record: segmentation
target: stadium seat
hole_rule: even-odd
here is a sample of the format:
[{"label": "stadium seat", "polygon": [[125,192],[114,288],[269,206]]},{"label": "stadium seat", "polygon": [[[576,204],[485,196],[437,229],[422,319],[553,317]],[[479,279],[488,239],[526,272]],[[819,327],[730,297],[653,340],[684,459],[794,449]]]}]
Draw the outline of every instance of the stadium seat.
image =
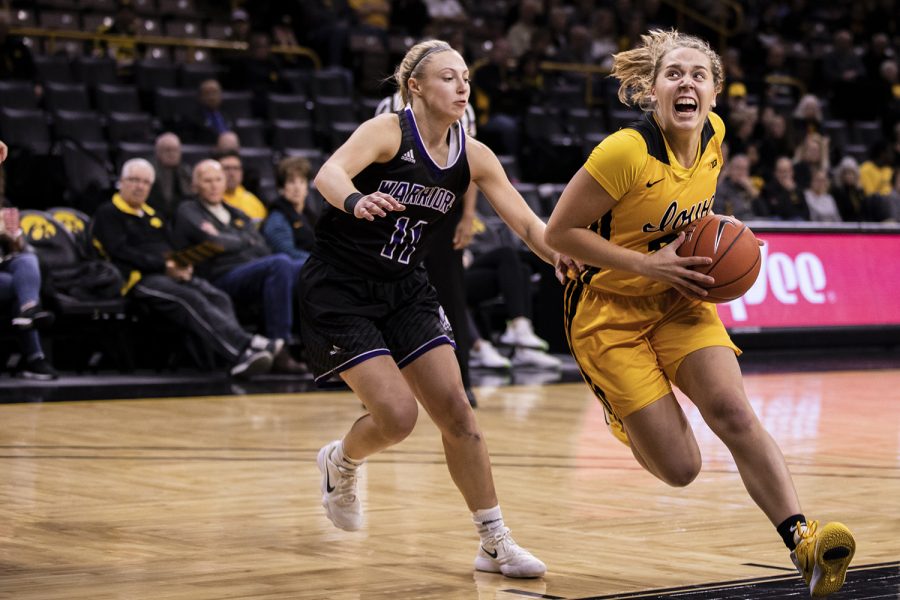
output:
[{"label": "stadium seat", "polygon": [[17,149],[21,149],[34,154],[46,155],[50,153],[51,147],[51,138],[47,115],[41,110],[19,109],[2,108],[0,112],[0,138],[9,146],[11,153]]},{"label": "stadium seat", "polygon": [[166,88],[162,87],[155,89],[153,103],[155,116],[162,122],[170,126],[193,114],[197,101],[197,91],[177,88]]},{"label": "stadium seat", "polygon": [[114,13],[118,6],[117,0],[79,0],[79,7],[84,11],[92,11],[110,13]]},{"label": "stadium seat", "polygon": [[642,116],[642,112],[634,109],[611,109],[609,112],[609,129],[614,132],[628,125],[632,122],[641,118]]},{"label": "stadium seat", "polygon": [[57,140],[75,140],[83,142],[105,142],[103,124],[99,115],[93,111],[73,111],[62,110],[51,113],[53,134]]},{"label": "stadium seat", "polygon": [[856,121],[853,126],[854,139],[856,143],[864,145],[871,148],[873,144],[880,142],[883,138],[883,129],[881,121]]},{"label": "stadium seat", "polygon": [[159,14],[156,0],[132,0],[131,4],[136,14],[142,16],[155,15]]},{"label": "stadium seat", "polygon": [[222,98],[221,111],[226,115],[233,119],[250,118],[254,117],[252,108],[253,94],[251,91],[222,91]]},{"label": "stadium seat", "polygon": [[78,367],[90,368],[98,352],[108,354],[120,370],[131,370],[134,365],[125,329],[128,325],[125,300],[120,296],[109,298],[85,298],[74,296],[67,290],[56,289],[53,283],[54,277],[68,273],[81,273],[80,267],[91,259],[66,227],[45,211],[26,210],[21,212],[22,228],[30,245],[34,248],[42,267],[47,285],[44,293],[45,305],[55,313],[57,318],[53,328],[54,346],[58,348],[58,341],[68,340],[78,347],[78,356],[88,358]]},{"label": "stadium seat", "polygon": [[54,219],[63,225],[75,238],[78,245],[85,249],[86,254],[90,254],[91,243],[88,237],[88,229],[90,221],[89,215],[75,208],[62,206],[47,208],[46,212]]},{"label": "stadium seat", "polygon": [[109,159],[109,148],[106,143],[82,142],[67,140],[61,143],[63,165],[68,185],[66,192],[68,205],[79,208],[90,215],[98,204],[111,196],[115,175],[112,164]]},{"label": "stadium seat", "polygon": [[305,122],[312,123],[312,111],[305,96],[298,94],[283,94],[269,93],[266,100],[268,118],[273,121],[278,120],[304,121]]},{"label": "stadium seat", "polygon": [[160,14],[169,15],[185,18],[199,18],[199,14],[192,0],[158,0],[158,9]]},{"label": "stadium seat", "polygon": [[312,126],[309,122],[302,121],[277,119],[271,121],[272,135],[272,146],[277,150],[284,150],[288,148],[315,148]]},{"label": "stadium seat", "polygon": [[154,133],[150,116],[144,113],[123,113],[113,112],[108,115],[107,120],[107,126],[108,138],[112,143],[123,142],[147,142],[152,141],[154,137]]},{"label": "stadium seat", "polygon": [[332,122],[328,137],[329,148],[332,152],[342,145],[352,134],[358,126],[358,123],[354,122],[339,122]]},{"label": "stadium seat", "polygon": [[186,63],[179,66],[178,78],[182,88],[197,90],[203,81],[210,79],[219,80],[227,69],[223,66],[211,63],[194,63]]},{"label": "stadium seat", "polygon": [[125,112],[132,113],[141,112],[141,105],[137,90],[134,86],[128,85],[118,85],[102,84],[97,86],[95,93],[95,103],[97,108],[101,113],[106,114],[114,112]]},{"label": "stadium seat", "polygon": [[189,144],[182,144],[182,161],[192,167],[202,160],[206,159],[211,157],[213,149],[210,147],[205,145]]},{"label": "stadium seat", "polygon": [[34,93],[34,84],[29,81],[20,81],[11,80],[7,81],[0,81],[0,107],[4,108],[23,109],[38,109],[38,104],[37,99]]},{"label": "stadium seat", "polygon": [[80,84],[47,83],[44,88],[44,98],[45,108],[49,111],[58,111],[62,110],[71,111],[86,111],[91,110],[90,101],[87,90],[84,85]]},{"label": "stadium seat", "polygon": [[44,55],[38,54],[33,57],[36,79],[40,82],[45,84],[49,82],[69,84],[74,83],[75,79],[70,64],[68,57],[59,55]]},{"label": "stadium seat", "polygon": [[170,19],[165,22],[163,26],[164,35],[171,37],[179,38],[192,39],[203,38],[204,36],[202,25],[199,21],[175,19]]},{"label": "stadium seat", "polygon": [[206,24],[206,35],[208,39],[224,41],[229,40],[233,33],[233,27],[228,23],[223,23],[211,22]]},{"label": "stadium seat", "polygon": [[822,133],[830,138],[830,144],[832,148],[842,149],[851,141],[849,123],[843,120],[837,119],[827,119],[822,122]]},{"label": "stadium seat", "polygon": [[267,145],[265,122],[260,119],[252,118],[237,118],[234,127],[234,132],[237,133],[242,145],[259,147]]},{"label": "stadium seat", "polygon": [[132,158],[143,158],[149,161],[153,160],[155,156],[155,149],[154,144],[139,142],[120,142],[115,145],[115,158],[116,172],[119,173],[124,162]]},{"label": "stadium seat", "polygon": [[134,72],[135,82],[139,91],[151,93],[160,88],[173,88],[177,87],[177,69],[176,65],[161,61],[140,60],[135,62],[134,67]]},{"label": "stadium seat", "polygon": [[292,94],[298,94],[309,97],[311,86],[310,82],[313,71],[304,69],[282,69],[280,72],[280,79],[285,84]]},{"label": "stadium seat", "polygon": [[38,15],[38,23],[40,28],[55,30],[72,30],[77,31],[81,30],[81,25],[77,9],[70,10],[72,11],[42,10]]},{"label": "stadium seat", "polygon": [[86,32],[97,32],[105,29],[112,25],[113,21],[113,17],[111,14],[97,13],[84,13],[81,18],[83,30]]},{"label": "stadium seat", "polygon": [[104,57],[79,56],[72,61],[72,67],[76,79],[91,88],[95,88],[101,84],[117,84],[118,82],[116,62],[112,58]]},{"label": "stadium seat", "polygon": [[337,67],[329,67],[312,73],[310,80],[310,93],[317,102],[320,97],[339,97],[350,98],[353,93],[353,77],[351,72],[345,68]]},{"label": "stadium seat", "polygon": [[272,150],[267,147],[242,147],[240,151],[240,157],[246,171],[255,171],[259,174],[261,186],[265,181],[270,186],[275,179],[274,162],[274,156]]}]

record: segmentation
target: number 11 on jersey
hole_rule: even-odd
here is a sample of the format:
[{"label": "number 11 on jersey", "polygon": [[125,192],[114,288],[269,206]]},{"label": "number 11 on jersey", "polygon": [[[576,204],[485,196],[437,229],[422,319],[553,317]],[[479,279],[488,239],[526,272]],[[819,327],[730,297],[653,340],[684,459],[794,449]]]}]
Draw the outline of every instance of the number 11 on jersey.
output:
[{"label": "number 11 on jersey", "polygon": [[420,219],[413,227],[409,227],[410,221],[409,217],[398,217],[395,224],[395,228],[391,235],[390,241],[384,246],[381,252],[382,256],[391,260],[396,260],[402,264],[408,264],[411,256],[416,251],[416,246],[420,240],[423,228],[428,222]]}]

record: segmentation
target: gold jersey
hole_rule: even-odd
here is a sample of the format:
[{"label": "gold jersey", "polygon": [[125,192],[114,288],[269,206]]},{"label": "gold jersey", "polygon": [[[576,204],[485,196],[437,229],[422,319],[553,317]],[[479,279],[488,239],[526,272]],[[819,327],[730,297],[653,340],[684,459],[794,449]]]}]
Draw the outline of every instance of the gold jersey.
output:
[{"label": "gold jersey", "polygon": [[[607,137],[593,150],[584,167],[616,201],[615,206],[589,228],[616,245],[647,254],[654,252],[674,240],[691,222],[712,212],[717,180],[723,161],[721,146],[725,131],[723,120],[712,112],[703,127],[696,160],[690,167],[680,166],[654,116],[650,114]],[[580,281],[602,291],[631,296],[651,296],[662,292],[672,286],[630,272],[590,266],[581,273]]]}]

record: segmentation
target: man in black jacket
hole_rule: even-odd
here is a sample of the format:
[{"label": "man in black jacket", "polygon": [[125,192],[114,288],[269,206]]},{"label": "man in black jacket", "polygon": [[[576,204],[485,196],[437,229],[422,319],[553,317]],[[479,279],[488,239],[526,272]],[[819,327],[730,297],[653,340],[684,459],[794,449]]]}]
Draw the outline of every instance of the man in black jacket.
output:
[{"label": "man in black jacket", "polygon": [[[119,189],[110,202],[99,207],[92,220],[92,236],[101,249],[120,270],[126,282],[126,292],[134,302],[142,304],[151,311],[174,322],[194,334],[198,341],[229,361],[231,376],[242,377],[267,372],[271,367],[274,354],[281,350],[281,343],[247,333],[236,320],[230,297],[205,280],[193,277],[193,267],[187,257],[189,253],[174,253],[166,223],[146,202],[156,175],[152,166],[146,159],[136,158],[124,162],[119,181]],[[206,251],[216,251],[211,246]]]},{"label": "man in black jacket", "polygon": [[[197,264],[197,274],[228,294],[234,302],[240,305],[260,305],[262,310],[262,330],[268,338],[289,341],[293,332],[294,293],[302,263],[283,254],[272,254],[252,220],[240,210],[224,203],[225,185],[224,170],[219,162],[209,159],[196,164],[193,173],[193,186],[198,198],[181,203],[177,211],[174,235],[176,246],[184,248],[211,243],[222,248],[221,252]],[[306,372],[305,367],[292,359],[288,352],[284,351],[275,356],[274,370],[286,373]]]}]

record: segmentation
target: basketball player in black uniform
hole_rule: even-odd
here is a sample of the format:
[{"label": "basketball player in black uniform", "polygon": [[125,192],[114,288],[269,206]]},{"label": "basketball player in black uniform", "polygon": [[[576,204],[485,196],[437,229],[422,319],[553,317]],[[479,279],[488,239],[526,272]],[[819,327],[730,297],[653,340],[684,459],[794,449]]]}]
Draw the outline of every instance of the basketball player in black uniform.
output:
[{"label": "basketball player in black uniform", "polygon": [[397,113],[380,115],[362,124],[322,167],[315,183],[329,203],[316,228],[317,245],[302,272],[301,327],[309,363],[318,382],[338,374],[364,402],[368,412],[354,423],[344,438],[323,446],[316,460],[322,475],[323,505],[329,518],[339,528],[352,531],[362,527],[362,508],[356,491],[356,473],[366,457],[403,440],[414,428],[418,413],[417,398],[441,432],[448,467],[470,510],[481,538],[474,568],[513,577],[540,577],[547,567],[513,540],[504,524],[494,487],[486,446],[464,391],[453,349],[452,331],[420,263],[433,241],[432,234],[473,182],[480,188],[497,212],[535,252],[563,273],[574,265],[551,250],[543,241],[544,224],[529,208],[507,178],[496,156],[483,144],[467,138],[459,123],[469,98],[468,70],[463,58],[444,41],[432,40],[412,47],[394,74],[399,88],[411,105]]}]

